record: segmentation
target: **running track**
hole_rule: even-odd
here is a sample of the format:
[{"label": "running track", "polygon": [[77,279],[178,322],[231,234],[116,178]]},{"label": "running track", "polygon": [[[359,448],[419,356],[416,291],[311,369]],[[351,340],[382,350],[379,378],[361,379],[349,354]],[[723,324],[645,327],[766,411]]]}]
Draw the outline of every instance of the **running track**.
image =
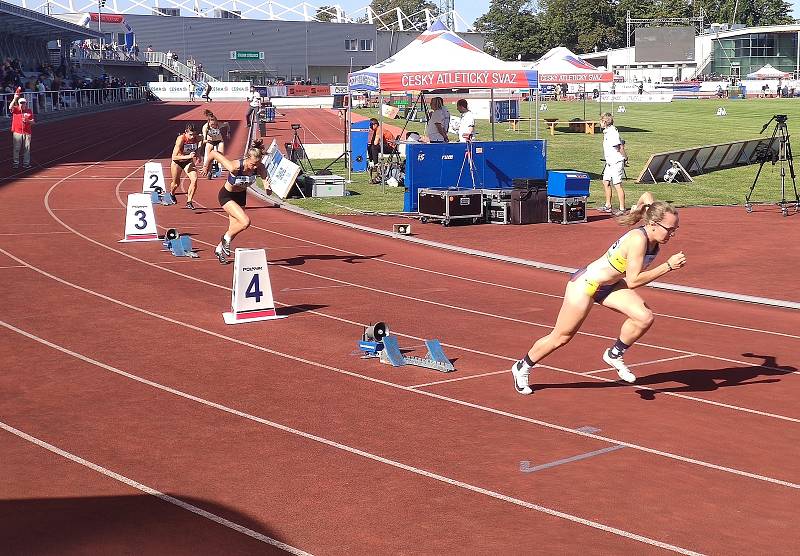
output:
[{"label": "running track", "polygon": [[[34,140],[37,171],[0,181],[0,274],[5,294],[0,329],[0,429],[0,474],[10,479],[0,484],[0,537],[9,553],[268,553],[361,554],[700,553],[797,554],[800,540],[791,521],[800,503],[800,428],[799,313],[647,289],[644,294],[659,316],[648,336],[626,356],[641,379],[634,386],[616,383],[599,356],[617,331],[620,319],[607,311],[595,310],[576,339],[532,373],[536,394],[525,398],[514,393],[508,366],[555,321],[565,276],[389,240],[314,221],[249,199],[253,225],[235,246],[268,248],[274,294],[286,320],[228,327],[219,314],[229,307],[231,268],[219,265],[211,252],[226,224],[215,204],[220,181],[201,180],[198,201],[211,209],[191,212],[177,206],[156,208],[159,224],[192,233],[201,259],[175,259],[156,244],[121,244],[126,193],[141,190],[143,162],[166,159],[185,120],[200,120],[202,107],[157,103],[41,126]],[[366,323],[387,320],[403,347],[418,348],[422,338],[439,337],[459,370],[450,376],[415,368],[394,369],[357,356],[355,345]],[[244,105],[213,104],[222,119],[242,118]],[[241,152],[246,129],[239,121],[229,153]],[[580,454],[591,457],[548,466]]]}]

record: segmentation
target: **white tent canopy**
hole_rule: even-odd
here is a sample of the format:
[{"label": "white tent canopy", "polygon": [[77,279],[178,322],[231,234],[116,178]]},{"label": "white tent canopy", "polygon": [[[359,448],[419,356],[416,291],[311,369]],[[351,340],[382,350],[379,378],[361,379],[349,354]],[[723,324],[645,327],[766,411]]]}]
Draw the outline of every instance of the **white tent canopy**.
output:
[{"label": "white tent canopy", "polygon": [[384,61],[349,75],[349,83],[351,90],[407,91],[446,88],[506,88],[529,89],[538,87],[536,70],[522,68],[519,64],[502,61],[480,50],[446,28],[442,22],[438,21],[406,47]]},{"label": "white tent canopy", "polygon": [[537,62],[526,65],[537,70],[540,83],[596,83],[613,81],[613,72],[599,69],[579,57],[565,47],[555,47],[542,56]]},{"label": "white tent canopy", "polygon": [[758,80],[772,79],[791,78],[792,74],[789,72],[785,72],[774,67],[770,64],[767,64],[755,72],[747,74],[748,79],[760,79]]}]

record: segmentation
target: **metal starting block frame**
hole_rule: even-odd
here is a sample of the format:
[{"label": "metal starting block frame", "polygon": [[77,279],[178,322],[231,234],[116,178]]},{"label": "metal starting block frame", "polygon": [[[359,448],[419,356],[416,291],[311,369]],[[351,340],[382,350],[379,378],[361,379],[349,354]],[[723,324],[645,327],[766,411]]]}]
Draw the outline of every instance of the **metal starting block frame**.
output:
[{"label": "metal starting block frame", "polygon": [[193,251],[191,237],[186,235],[180,236],[174,239],[164,239],[163,244],[164,248],[169,250],[173,256],[182,257],[199,258],[199,255]]},{"label": "metal starting block frame", "polygon": [[411,356],[407,357],[402,354],[399,347],[398,341],[396,336],[389,335],[383,338],[383,349],[380,353],[380,361],[395,367],[410,365],[422,367],[446,373],[452,372],[456,370],[454,366],[445,354],[438,339],[423,340],[428,351],[427,357],[424,358]]},{"label": "metal starting block frame", "polygon": [[167,206],[170,205],[175,204],[172,200],[170,193],[164,192],[160,187],[150,191],[151,199],[152,204],[159,204]]}]

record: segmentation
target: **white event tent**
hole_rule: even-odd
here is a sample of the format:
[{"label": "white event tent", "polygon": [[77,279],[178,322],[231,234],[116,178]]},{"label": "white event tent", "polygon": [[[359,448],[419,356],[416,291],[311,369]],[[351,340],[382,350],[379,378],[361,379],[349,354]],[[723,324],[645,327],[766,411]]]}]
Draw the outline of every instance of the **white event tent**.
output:
[{"label": "white event tent", "polygon": [[791,78],[792,74],[789,72],[785,72],[774,67],[770,64],[767,64],[755,72],[747,74],[748,79],[764,80],[773,79],[780,79]]}]

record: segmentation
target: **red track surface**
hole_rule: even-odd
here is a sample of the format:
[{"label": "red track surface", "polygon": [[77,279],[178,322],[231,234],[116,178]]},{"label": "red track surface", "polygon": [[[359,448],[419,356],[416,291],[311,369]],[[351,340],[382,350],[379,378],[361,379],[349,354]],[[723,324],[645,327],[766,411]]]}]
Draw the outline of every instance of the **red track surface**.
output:
[{"label": "red track surface", "polygon": [[[167,157],[184,119],[201,120],[201,108],[171,104],[143,106],[41,126],[33,142],[39,171],[0,181],[0,269],[5,295],[0,332],[0,427],[0,474],[11,479],[0,484],[0,537],[9,553],[266,553],[276,541],[315,554],[477,553],[506,554],[557,553],[638,554],[685,550],[704,553],[797,554],[800,543],[791,519],[800,503],[800,425],[798,364],[800,313],[652,290],[643,293],[659,316],[653,329],[627,356],[641,379],[633,387],[614,382],[599,356],[618,331],[619,317],[596,309],[577,338],[534,372],[535,395],[516,395],[507,368],[555,320],[565,276],[412,245],[313,221],[249,200],[253,225],[234,246],[268,248],[274,295],[287,319],[228,327],[219,314],[228,308],[232,267],[219,266],[210,251],[226,225],[215,205],[220,181],[201,180],[198,201],[215,209],[193,213],[177,206],[156,208],[160,224],[193,234],[201,259],[175,259],[156,244],[121,244],[126,194],[141,189],[143,162]],[[387,320],[404,347],[419,347],[420,338],[439,337],[459,370],[450,376],[412,367],[394,369],[356,356],[355,343],[366,323]],[[608,240],[618,230],[603,222],[595,226],[498,228],[515,239],[536,229],[582,247],[570,258],[562,247],[537,258],[577,266]],[[711,247],[694,243],[704,221],[686,216],[674,247],[685,249],[699,281]],[[784,220],[776,216],[760,234],[742,236],[748,249],[763,250]],[[533,472],[532,467],[616,446],[620,449]],[[221,119],[242,118],[243,105],[213,104]],[[482,227],[446,229],[452,242],[475,233]],[[238,121],[230,152],[240,152],[245,131]],[[762,269],[741,263],[734,267],[742,280]],[[486,234],[475,247],[500,249]]]}]

